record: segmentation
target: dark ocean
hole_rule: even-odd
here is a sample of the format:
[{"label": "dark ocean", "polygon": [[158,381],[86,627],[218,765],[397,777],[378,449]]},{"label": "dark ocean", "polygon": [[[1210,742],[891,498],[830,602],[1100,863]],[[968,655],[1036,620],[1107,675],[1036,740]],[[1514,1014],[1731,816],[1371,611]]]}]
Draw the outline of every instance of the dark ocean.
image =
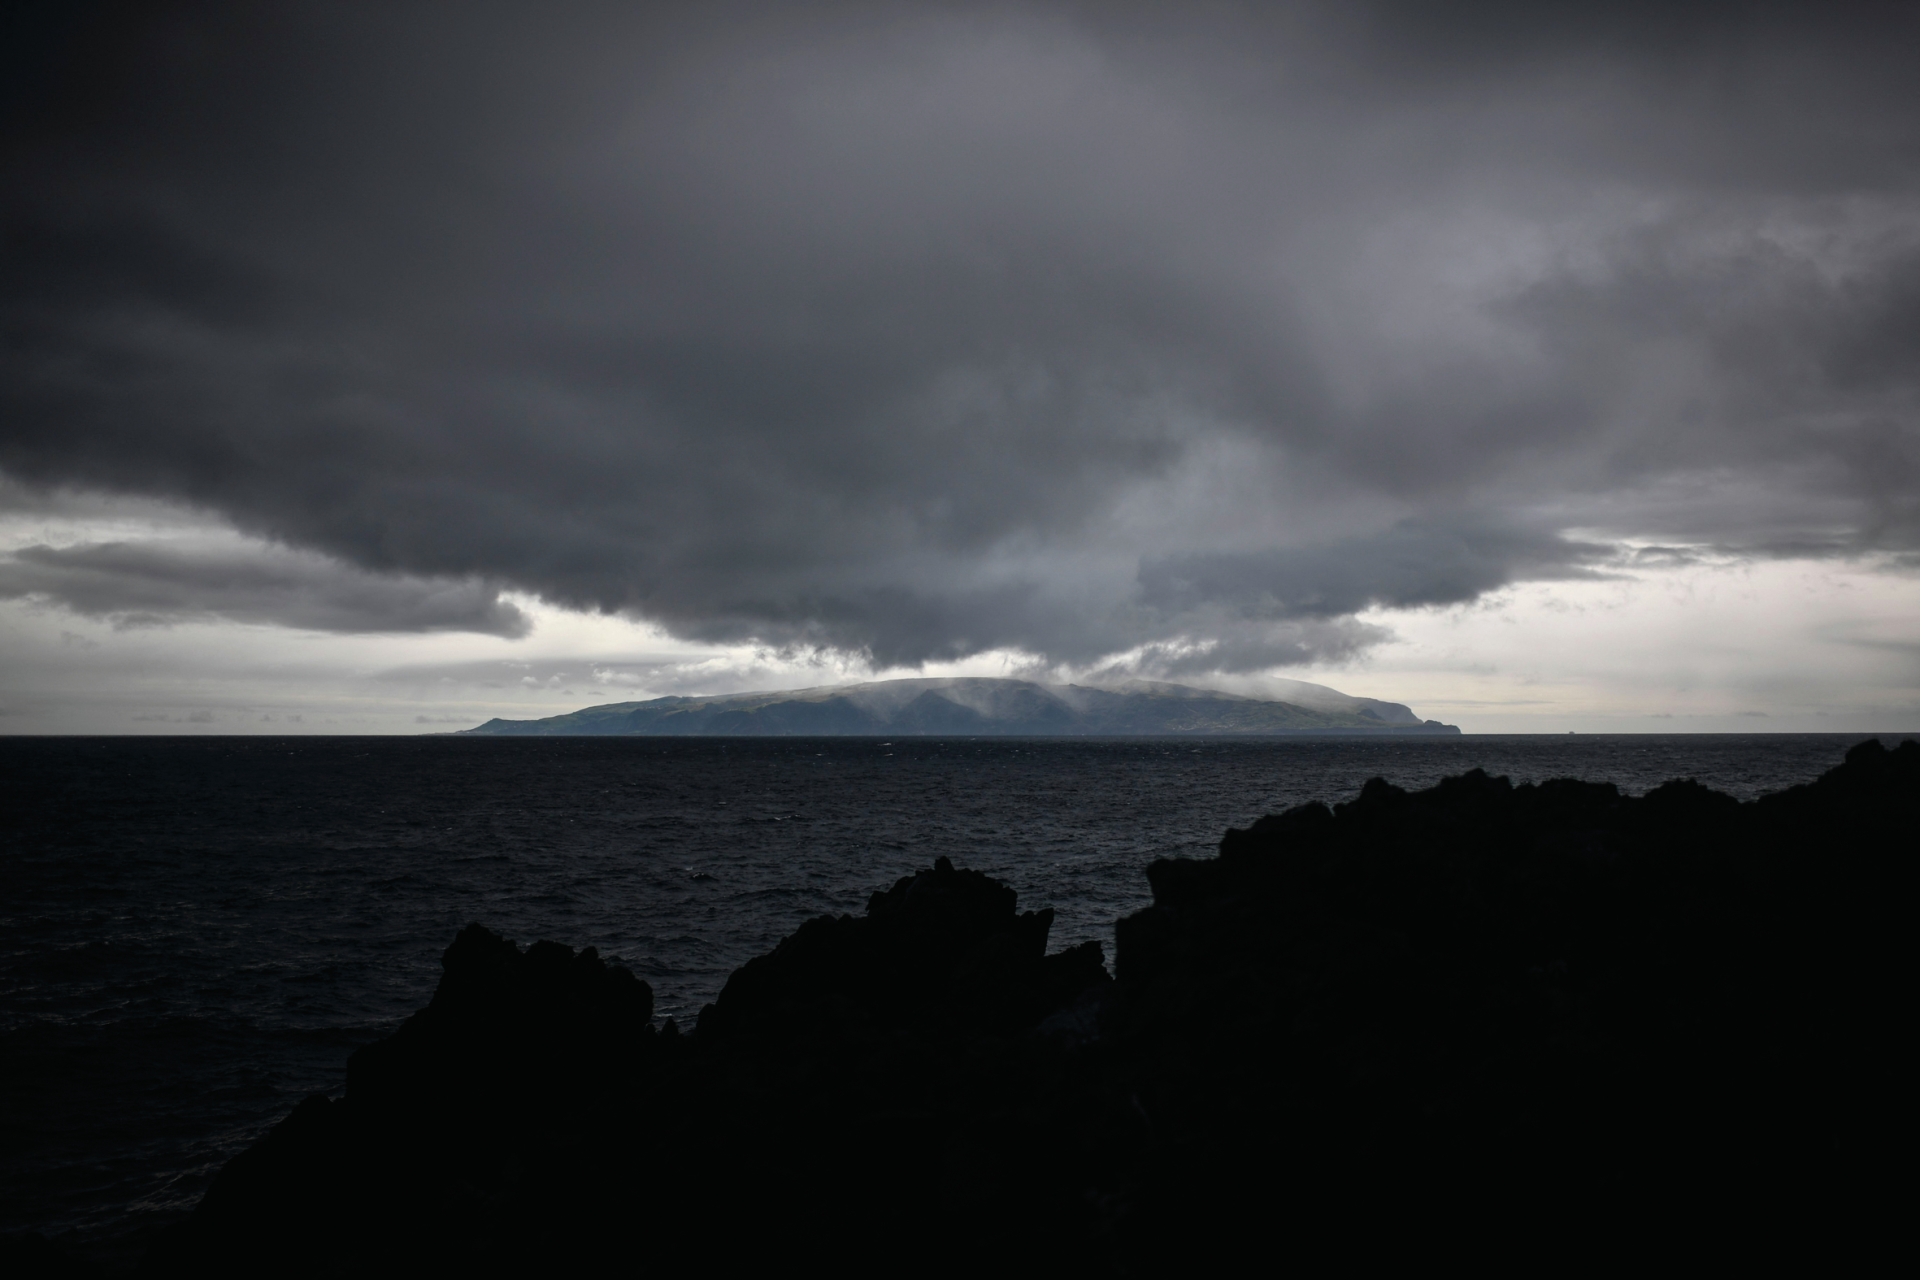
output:
[{"label": "dark ocean", "polygon": [[1857,735],[1493,736],[1375,739],[934,739],[382,738],[0,739],[0,1137],[0,1231],[79,1229],[82,1238],[158,1227],[189,1211],[221,1164],[313,1091],[339,1092],[349,1052],[388,1033],[432,994],[441,951],[464,923],[477,920],[513,938],[595,945],[653,983],[659,1016],[689,1019],[736,967],[815,914],[862,911],[868,894],[942,855],[1014,884],[1024,906],[1056,909],[1052,949],[1110,933],[1113,920],[1148,901],[1144,867],[1159,855],[1210,855],[1224,829],[1311,799],[1339,802],[1376,774],[1411,789],[1476,766],[1522,781],[1574,775],[1640,793],[1672,777],[1690,777],[1744,799],[1811,779],[1839,762]]}]

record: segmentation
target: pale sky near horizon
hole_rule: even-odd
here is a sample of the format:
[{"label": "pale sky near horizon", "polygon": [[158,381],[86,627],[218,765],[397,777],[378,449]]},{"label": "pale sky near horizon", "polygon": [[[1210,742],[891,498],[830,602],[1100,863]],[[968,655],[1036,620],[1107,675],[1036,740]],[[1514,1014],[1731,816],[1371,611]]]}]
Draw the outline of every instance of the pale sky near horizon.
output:
[{"label": "pale sky near horizon", "polygon": [[1278,675],[1399,702],[1477,733],[1920,729],[1920,77],[1920,11],[1894,4],[1130,3],[426,3],[15,6],[0,32],[8,146],[0,199],[0,733],[427,732],[635,698],[943,673],[1090,680],[1137,675],[1252,693]]},{"label": "pale sky near horizon", "polygon": [[[1389,636],[1347,663],[1181,677],[1198,684],[1262,697],[1262,674],[1306,680],[1406,704],[1471,732],[1911,732],[1920,722],[1913,637],[1920,632],[1920,576],[1828,559],[1773,559],[1724,563],[1638,565],[1590,581],[1516,584],[1456,605],[1362,612],[1358,617]],[[446,632],[342,634],[257,622],[88,617],[40,600],[0,602],[0,646],[9,656],[6,714],[0,732],[142,734],[431,733],[470,727],[492,717],[533,718],[596,704],[657,696],[803,687],[912,675],[964,675],[1074,680],[1102,673],[1044,668],[1020,651],[985,652],[961,661],[874,671],[864,662],[679,641],[648,623],[551,607],[531,596],[509,596],[533,624],[524,637]],[[71,526],[0,527],[12,545],[51,545],[104,531],[98,514]],[[181,526],[125,519],[103,526],[109,536],[181,537]]]}]

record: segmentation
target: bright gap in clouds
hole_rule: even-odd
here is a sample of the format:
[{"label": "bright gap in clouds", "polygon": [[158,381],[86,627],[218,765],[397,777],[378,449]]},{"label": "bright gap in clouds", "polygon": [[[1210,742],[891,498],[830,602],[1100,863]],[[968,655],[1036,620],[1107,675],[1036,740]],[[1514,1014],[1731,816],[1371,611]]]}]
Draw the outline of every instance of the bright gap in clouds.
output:
[{"label": "bright gap in clouds", "polygon": [[[1478,732],[1869,731],[1911,729],[1920,717],[1920,574],[1886,563],[1828,559],[1744,560],[1666,549],[1629,550],[1621,568],[1600,579],[1518,584],[1445,609],[1369,610],[1358,619],[1391,637],[1347,664],[1268,672],[1411,705],[1419,714]],[[30,593],[0,602],[0,728],[12,733],[422,733],[465,729],[491,718],[538,718],[604,702],[823,685],[918,674],[1088,679],[1087,671],[1045,669],[1029,655],[1004,649],[927,667],[874,670],[856,659],[684,642],[647,623],[555,607],[534,597],[506,591],[497,606],[517,620],[506,633],[329,631],[211,616],[85,615],[79,607]],[[225,548],[233,565],[284,553],[174,512],[120,513],[112,519],[13,518],[4,527],[6,553],[29,547],[159,546],[174,538]],[[1178,676],[1181,682],[1261,695],[1262,675]],[[323,572],[303,563],[271,585],[307,592]],[[339,599],[388,607],[387,595],[346,594],[323,582]]]},{"label": "bright gap in clouds", "polygon": [[1408,702],[1424,716],[1460,724],[1467,732],[1845,732],[1905,730],[1920,720],[1920,574],[1855,562],[1801,559],[1765,561],[1713,560],[1641,567],[1599,580],[1515,585],[1465,605],[1422,611],[1371,611],[1361,617],[1394,632],[1396,639],[1372,651],[1363,663],[1311,677],[1354,692]]}]

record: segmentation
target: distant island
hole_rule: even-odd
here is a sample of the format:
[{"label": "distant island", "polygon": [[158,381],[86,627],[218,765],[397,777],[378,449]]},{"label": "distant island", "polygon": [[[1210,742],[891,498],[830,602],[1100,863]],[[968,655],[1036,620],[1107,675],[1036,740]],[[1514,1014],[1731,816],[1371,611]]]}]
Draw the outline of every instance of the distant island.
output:
[{"label": "distant island", "polygon": [[494,719],[462,733],[482,735],[723,735],[727,736],[960,735],[1081,736],[1109,735],[1458,735],[1459,727],[1419,718],[1405,705],[1349,695],[1322,685],[1289,681],[1283,685],[1292,701],[1255,698],[1144,679],[1109,688],[990,678],[914,678],[795,690],[696,697],[669,696],[644,701],[606,704],[536,720]]}]

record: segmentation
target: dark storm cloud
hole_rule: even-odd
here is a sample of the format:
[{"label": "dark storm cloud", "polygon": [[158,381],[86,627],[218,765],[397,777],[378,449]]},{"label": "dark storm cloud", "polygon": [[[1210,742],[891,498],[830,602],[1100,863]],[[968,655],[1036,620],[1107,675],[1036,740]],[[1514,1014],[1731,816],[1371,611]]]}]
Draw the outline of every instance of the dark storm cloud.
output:
[{"label": "dark storm cloud", "polygon": [[[1744,550],[1910,551],[1919,541],[1919,121],[1908,56],[1920,24],[1900,6],[1415,5],[517,6],[463,5],[64,8],[30,28],[8,153],[1,467],[20,481],[173,499],[377,574],[511,584],[567,605],[645,615],[687,638],[849,651],[904,664],[1004,647],[1081,665],[1125,653],[1240,670],[1354,652],[1382,634],[1350,619],[1361,608],[1453,603],[1521,578],[1575,574],[1602,553],[1572,532]],[[390,617],[510,632],[486,589],[467,608]],[[141,575],[101,576],[88,608],[138,612]]]},{"label": "dark storm cloud", "polygon": [[498,588],[471,582],[435,582],[395,575],[372,575],[311,554],[261,547],[179,548],[151,542],[143,544],[100,543],[61,547],[32,545],[0,558],[0,599],[28,598],[59,605],[83,615],[108,619],[125,628],[213,618],[335,632],[471,631],[516,638],[530,631],[530,622],[520,610],[499,598]]},{"label": "dark storm cloud", "polygon": [[1535,578],[1582,576],[1577,563],[1604,558],[1608,548],[1498,530],[1433,528],[1407,522],[1379,536],[1351,539],[1319,547],[1250,552],[1185,554],[1143,561],[1139,576],[1144,601],[1177,617],[1209,605],[1223,606],[1251,619],[1335,618],[1375,607],[1402,608],[1465,603],[1519,575]]}]

